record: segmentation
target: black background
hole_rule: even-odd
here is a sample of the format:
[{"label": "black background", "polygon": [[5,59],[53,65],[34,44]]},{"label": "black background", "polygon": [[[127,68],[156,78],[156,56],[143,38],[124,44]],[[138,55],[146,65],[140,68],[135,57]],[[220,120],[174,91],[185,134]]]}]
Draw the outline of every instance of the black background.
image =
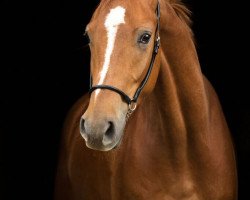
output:
[{"label": "black background", "polygon": [[[1,42],[0,89],[0,180],[0,200],[25,198],[23,199],[47,200],[52,199],[53,187],[58,147],[63,121],[67,112],[72,105],[88,88],[89,60],[89,48],[83,48],[84,42],[82,34],[88,21],[99,0],[53,0],[19,1],[3,0],[0,9]],[[192,27],[194,31],[200,60],[203,72],[212,83],[218,94],[235,143],[238,163],[239,181],[239,199],[248,199],[248,181],[250,177],[250,167],[248,160],[250,156],[250,107],[248,94],[250,82],[247,70],[248,65],[245,61],[249,59],[242,47],[247,47],[244,17],[243,6],[230,1],[186,0],[186,3],[193,13],[192,19],[194,23]]]}]

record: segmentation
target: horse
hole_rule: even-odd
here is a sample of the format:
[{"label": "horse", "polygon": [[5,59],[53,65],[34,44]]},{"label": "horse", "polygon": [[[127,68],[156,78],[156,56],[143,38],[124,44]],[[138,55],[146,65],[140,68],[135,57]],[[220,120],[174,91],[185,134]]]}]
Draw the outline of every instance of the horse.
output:
[{"label": "horse", "polygon": [[237,168],[233,140],[215,90],[202,72],[197,54],[192,31],[190,27],[190,12],[180,0],[101,0],[86,28],[91,54],[90,72],[90,92],[84,95],[73,105],[66,118],[63,129],[57,172],[55,180],[55,200],[176,200],[237,200]]}]

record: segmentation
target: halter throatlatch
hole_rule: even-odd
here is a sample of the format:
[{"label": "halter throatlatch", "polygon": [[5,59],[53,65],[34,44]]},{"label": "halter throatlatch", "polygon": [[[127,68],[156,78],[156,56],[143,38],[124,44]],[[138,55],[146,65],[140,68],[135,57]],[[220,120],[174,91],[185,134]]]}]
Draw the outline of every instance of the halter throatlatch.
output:
[{"label": "halter throatlatch", "polygon": [[92,78],[90,75],[90,88],[89,93],[91,94],[94,90],[99,89],[105,89],[113,91],[119,94],[128,105],[128,111],[126,117],[126,121],[130,117],[135,110],[137,106],[137,101],[140,94],[147,82],[149,78],[153,68],[156,55],[157,55],[160,45],[160,33],[159,35],[160,27],[160,5],[158,0],[157,5],[156,13],[157,17],[157,26],[156,26],[154,46],[150,63],[148,70],[143,80],[140,85],[137,89],[132,99],[125,93],[119,89],[113,86],[107,85],[98,85],[92,86]]}]

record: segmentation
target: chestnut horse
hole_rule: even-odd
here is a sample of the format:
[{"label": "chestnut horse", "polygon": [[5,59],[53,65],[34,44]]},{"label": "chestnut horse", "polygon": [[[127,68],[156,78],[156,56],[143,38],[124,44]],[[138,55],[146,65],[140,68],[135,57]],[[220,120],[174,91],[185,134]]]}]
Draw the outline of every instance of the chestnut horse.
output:
[{"label": "chestnut horse", "polygon": [[237,177],[236,164],[233,143],[219,102],[215,92],[206,78],[202,75],[189,23],[189,12],[179,0],[102,0],[99,5],[86,29],[86,33],[90,39],[91,59],[91,86],[89,94],[82,97],[71,109],[65,123],[58,166],[55,189],[55,200],[188,200],[237,200]]}]

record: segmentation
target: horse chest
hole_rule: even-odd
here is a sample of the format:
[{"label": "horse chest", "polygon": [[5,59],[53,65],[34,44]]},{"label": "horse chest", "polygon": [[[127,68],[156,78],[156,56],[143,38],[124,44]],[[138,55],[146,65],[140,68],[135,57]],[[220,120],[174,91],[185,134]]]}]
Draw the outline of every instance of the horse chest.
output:
[{"label": "horse chest", "polygon": [[81,197],[87,197],[87,199],[107,199],[111,200],[132,199],[140,200],[151,199],[160,200],[164,199],[168,200],[173,199],[180,199],[178,198],[173,198],[172,191],[176,191],[176,187],[181,191],[185,191],[184,194],[192,194],[193,189],[191,185],[184,184],[176,179],[175,174],[166,161],[161,159],[162,155],[158,157],[149,154],[147,156],[145,152],[135,152],[131,155],[129,152],[122,154],[93,152],[86,149],[87,150],[81,153],[81,159],[76,151],[72,157],[70,171],[70,178],[72,181],[74,193]]}]

